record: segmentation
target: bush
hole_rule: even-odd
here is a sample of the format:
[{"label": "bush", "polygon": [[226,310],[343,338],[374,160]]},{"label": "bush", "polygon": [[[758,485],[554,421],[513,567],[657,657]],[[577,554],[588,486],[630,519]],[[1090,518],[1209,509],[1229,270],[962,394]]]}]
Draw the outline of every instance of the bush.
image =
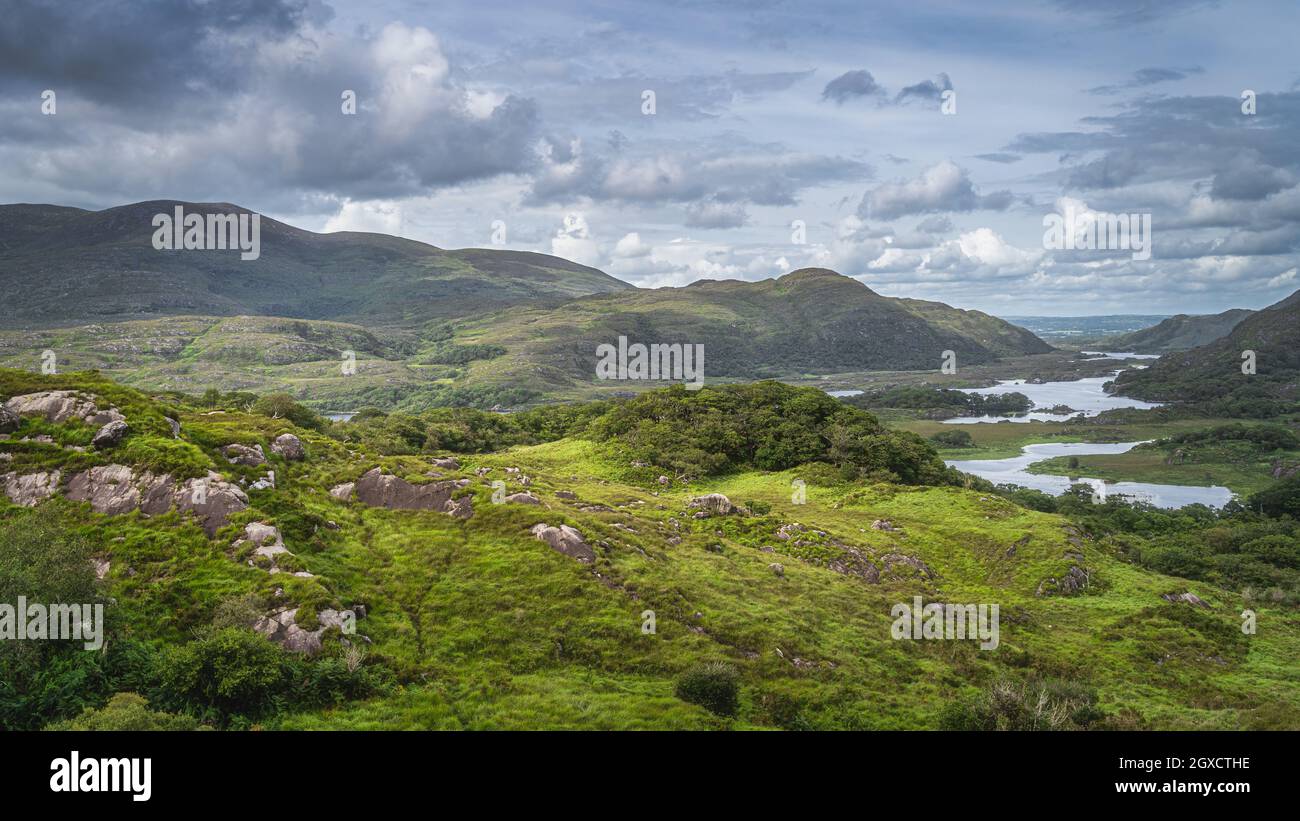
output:
[{"label": "bush", "polygon": [[930,441],[938,445],[946,447],[959,448],[974,447],[974,442],[969,432],[962,430],[952,430],[950,431],[942,431],[931,436]]},{"label": "bush", "polygon": [[225,725],[238,716],[255,719],[275,712],[288,680],[288,666],[285,652],[263,637],[246,629],[226,628],[201,637],[183,646],[169,649],[160,665],[160,685],[167,698],[167,706],[211,717]]},{"label": "bush", "polygon": [[51,724],[45,728],[49,730],[108,731],[183,731],[204,729],[197,720],[189,716],[148,710],[148,700],[135,693],[117,693],[101,709],[87,708],[76,718]]},{"label": "bush", "polygon": [[684,701],[698,705],[719,716],[730,717],[735,715],[738,710],[739,681],[736,669],[724,663],[712,662],[691,669],[681,676],[676,687],[676,695]]},{"label": "bush", "polygon": [[973,700],[948,703],[941,712],[939,718],[940,729],[959,731],[1025,731],[1086,729],[1105,718],[1105,714],[1096,706],[1097,696],[1095,690],[1079,682],[1052,680],[1022,682],[1011,680],[994,682]]}]

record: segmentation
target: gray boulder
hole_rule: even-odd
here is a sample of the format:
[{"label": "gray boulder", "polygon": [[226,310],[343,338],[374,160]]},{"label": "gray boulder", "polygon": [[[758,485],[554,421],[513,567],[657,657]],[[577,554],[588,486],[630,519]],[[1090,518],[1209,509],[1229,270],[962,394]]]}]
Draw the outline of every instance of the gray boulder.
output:
[{"label": "gray boulder", "polygon": [[92,439],[91,445],[96,448],[103,449],[114,447],[118,444],[129,429],[128,423],[118,420],[106,423],[97,432]]},{"label": "gray boulder", "polygon": [[40,392],[11,397],[5,404],[6,409],[18,416],[40,416],[53,423],[59,423],[72,419],[78,419],[99,427],[113,421],[122,421],[126,418],[114,407],[102,411],[96,404],[95,398],[82,392],[70,390],[57,390]]},{"label": "gray boulder", "polygon": [[266,463],[266,458],[260,445],[248,446],[236,443],[232,443],[223,447],[222,452],[226,459],[233,464],[248,466],[256,466]]},{"label": "gray boulder", "polygon": [[306,458],[306,451],[299,437],[290,433],[285,433],[277,437],[271,445],[271,451],[289,461],[298,461]]},{"label": "gray boulder", "polygon": [[3,477],[5,493],[14,504],[26,507],[33,507],[56,493],[58,489],[61,472],[57,470],[49,472],[41,472],[24,475],[20,475],[14,472],[7,473]]},{"label": "gray boulder", "polygon": [[699,508],[701,512],[707,515],[728,515],[738,511],[726,495],[719,493],[714,493],[692,498],[688,505],[693,508]]},{"label": "gray boulder", "polygon": [[551,526],[543,523],[539,523],[533,527],[531,531],[535,538],[546,543],[553,549],[582,563],[592,563],[596,557],[594,550],[588,545],[579,531],[567,525]]},{"label": "gray boulder", "polygon": [[440,481],[421,485],[413,484],[399,477],[382,473],[381,468],[373,468],[355,482],[355,493],[358,500],[370,506],[392,509],[419,510],[431,510],[465,517],[466,511],[472,512],[472,507],[463,506],[459,501],[452,499],[452,492],[469,484],[469,479]]},{"label": "gray boulder", "polygon": [[18,414],[11,410],[6,406],[0,406],[0,434],[6,434],[14,432],[20,426],[21,420]]}]

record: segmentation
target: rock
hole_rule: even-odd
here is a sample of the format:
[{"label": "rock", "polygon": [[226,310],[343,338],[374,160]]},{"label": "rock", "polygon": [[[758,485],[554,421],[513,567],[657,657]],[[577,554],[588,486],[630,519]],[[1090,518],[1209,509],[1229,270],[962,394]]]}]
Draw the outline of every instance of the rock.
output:
[{"label": "rock", "polygon": [[227,482],[218,474],[210,472],[206,478],[186,480],[173,494],[173,501],[178,510],[193,512],[210,538],[218,529],[226,524],[230,514],[247,509],[249,502],[247,495],[237,485]]},{"label": "rock", "polygon": [[538,540],[545,542],[556,551],[584,563],[592,563],[596,557],[594,550],[587,544],[579,531],[567,525],[553,526],[540,523],[533,527],[531,531]]},{"label": "rock", "polygon": [[576,500],[578,496],[574,492],[566,490],[560,490],[555,493],[556,498],[571,500]]},{"label": "rock", "polygon": [[541,501],[538,497],[530,493],[524,492],[507,495],[504,499],[505,502],[534,505],[540,505]]},{"label": "rock", "polygon": [[880,557],[887,573],[896,577],[901,576],[893,570],[896,565],[901,565],[911,568],[924,579],[933,579],[937,574],[925,563],[915,557],[899,553],[891,553]]},{"label": "rock", "polygon": [[779,563],[772,563],[767,566],[777,577],[783,578],[785,574],[785,570],[783,565]]},{"label": "rock", "polygon": [[1090,575],[1088,571],[1077,565],[1072,565],[1063,577],[1058,578],[1052,577],[1044,580],[1037,586],[1035,596],[1066,595],[1076,595],[1082,591],[1089,585]]},{"label": "rock", "polygon": [[520,485],[526,487],[530,486],[532,483],[532,479],[527,476],[520,476],[519,481]]},{"label": "rock", "polygon": [[446,457],[442,458],[435,458],[431,460],[431,464],[436,467],[449,470],[459,470],[461,466],[457,459],[453,457]]},{"label": "rock", "polygon": [[229,462],[240,465],[249,466],[256,466],[266,463],[264,452],[259,444],[251,447],[235,443],[223,447],[222,452]]},{"label": "rock", "polygon": [[347,482],[335,486],[329,492],[333,498],[343,501],[347,501],[351,498],[355,488],[355,483],[351,482]]},{"label": "rock", "polygon": [[395,476],[383,474],[380,468],[374,468],[362,476],[355,484],[355,492],[358,500],[368,505],[390,509],[429,510],[453,514],[463,518],[467,511],[472,513],[472,507],[451,498],[454,491],[468,484],[468,479],[443,481],[420,485],[415,485]]},{"label": "rock", "polygon": [[180,439],[181,425],[177,420],[170,417],[164,416],[165,421],[169,424],[172,433],[173,439]]},{"label": "rock", "polygon": [[714,493],[690,499],[689,507],[700,508],[705,515],[728,515],[734,513],[737,509],[725,495],[718,493]]},{"label": "rock", "polygon": [[806,532],[807,528],[801,524],[797,523],[789,523],[781,525],[777,530],[775,534],[778,539],[785,540],[789,540],[802,533]]},{"label": "rock", "polygon": [[96,448],[110,448],[117,445],[129,429],[127,422],[118,420],[109,422],[102,426],[97,432],[92,439],[91,445]]},{"label": "rock", "polygon": [[315,631],[309,631],[296,624],[296,616],[298,608],[279,610],[258,619],[253,626],[254,630],[289,651],[313,655],[321,649],[321,637],[327,628],[320,616],[327,611],[322,611],[316,616],[320,625]]},{"label": "rock", "polygon": [[291,433],[285,433],[278,436],[271,445],[271,451],[289,461],[300,461],[306,457],[306,452],[303,444],[299,437]]},{"label": "rock", "polygon": [[92,562],[97,580],[103,580],[107,577],[111,567],[111,562],[107,559],[92,558]]},{"label": "rock", "polygon": [[4,405],[12,413],[18,416],[41,416],[54,424],[76,418],[98,427],[113,421],[124,421],[125,417],[115,408],[111,407],[107,410],[99,410],[93,397],[78,391],[68,390],[54,390],[11,397]]},{"label": "rock", "polygon": [[267,476],[258,479],[249,486],[249,490],[255,490],[274,489],[276,486],[274,471],[270,471]]},{"label": "rock", "polygon": [[892,532],[898,530],[890,520],[874,520],[871,527],[874,530]]},{"label": "rock", "polygon": [[473,514],[472,496],[467,496],[457,499],[451,499],[445,512],[454,518],[463,519],[469,519]]},{"label": "rock", "polygon": [[14,432],[18,428],[21,423],[21,419],[18,414],[11,410],[6,406],[0,406],[0,433],[8,434]]},{"label": "rock", "polygon": [[1190,592],[1184,592],[1180,594],[1164,594],[1160,597],[1171,602],[1183,602],[1193,606],[1202,608],[1209,609],[1210,605],[1194,594]]},{"label": "rock", "polygon": [[58,488],[61,475],[60,471],[56,470],[51,472],[44,472],[22,475],[13,472],[3,475],[5,493],[14,504],[26,507],[33,507],[56,493]]},{"label": "rock", "polygon": [[111,515],[119,515],[141,508],[142,492],[136,487],[134,470],[126,465],[113,464],[93,467],[73,475],[68,481],[65,491],[67,498],[74,501],[89,501],[94,512]]},{"label": "rock", "polygon": [[492,468],[490,467],[480,467],[475,470],[475,474],[480,477],[484,476],[491,472]]},{"label": "rock", "polygon": [[664,486],[671,484],[671,479],[665,475],[660,475],[656,480],[659,485]]}]

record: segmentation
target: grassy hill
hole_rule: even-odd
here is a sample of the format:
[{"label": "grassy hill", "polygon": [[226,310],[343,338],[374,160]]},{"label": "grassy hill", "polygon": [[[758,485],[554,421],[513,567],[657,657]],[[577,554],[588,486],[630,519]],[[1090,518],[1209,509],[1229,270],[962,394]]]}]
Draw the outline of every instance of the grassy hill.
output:
[{"label": "grassy hill", "polygon": [[[506,416],[451,410],[330,425],[282,406],[208,409],[178,396],[149,396],[90,374],[41,375],[0,370],[0,398],[56,389],[73,389],[124,414],[131,429],[117,445],[91,446],[92,425],[25,415],[0,443],[7,490],[21,476],[60,470],[59,491],[29,510],[0,495],[0,530],[10,548],[0,566],[0,595],[73,583],[108,602],[110,638],[103,653],[48,646],[37,659],[0,651],[0,724],[32,728],[65,719],[88,726],[115,691],[139,692],[167,726],[198,720],[216,727],[401,728],[893,729],[950,726],[1047,726],[1025,711],[1043,695],[1058,727],[1161,728],[1300,727],[1300,688],[1292,672],[1300,638],[1295,602],[1250,599],[1230,588],[1156,572],[1134,562],[1136,543],[1027,506],[946,473],[920,439],[887,432],[869,415],[810,390],[776,385],[658,391],[628,402],[549,408]],[[175,476],[242,485],[248,502],[209,533],[191,511],[99,513],[67,496],[70,475],[111,465]],[[981,651],[973,641],[894,640],[891,609],[917,595],[927,602],[997,603],[1002,613],[999,647]],[[377,467],[421,493],[453,486],[457,512],[387,507],[337,489]],[[289,610],[295,627],[321,633],[319,650],[291,653],[255,629],[259,618]],[[570,526],[591,552],[587,563],[533,535],[537,524]],[[286,551],[268,560],[247,541],[250,524],[275,527]],[[231,443],[263,448],[265,465],[232,464],[223,451]],[[306,458],[293,459],[270,448],[286,432],[302,439]],[[1238,615],[1246,604],[1258,610],[1259,632],[1243,635]],[[57,560],[61,573],[29,578],[23,568]],[[725,494],[738,510],[692,502],[712,493]],[[336,626],[343,611],[360,614],[353,633]],[[1167,599],[1189,591],[1206,606]],[[272,470],[274,487],[253,487]]]},{"label": "grassy hill", "polygon": [[518,304],[548,304],[590,294],[623,290],[633,287],[595,269],[543,254],[489,249],[444,250],[423,243],[380,234],[349,232],[316,234],[262,216],[260,259],[242,261],[237,251],[154,250],[152,217],[183,205],[185,213],[252,213],[236,205],[163,200],[137,203],[94,212],[51,205],[0,205],[0,286],[7,298],[0,326],[27,327],[183,315],[262,315],[412,326],[442,318],[476,314]]},{"label": "grassy hill", "polygon": [[1181,314],[1165,319],[1154,326],[1130,333],[1106,337],[1096,343],[1105,350],[1131,352],[1146,354],[1162,354],[1203,346],[1228,335],[1242,320],[1255,312],[1247,309],[1231,309],[1214,315],[1191,315]]},{"label": "grassy hill", "polygon": [[[1227,336],[1191,350],[1162,356],[1147,369],[1125,371],[1116,379],[1116,389],[1119,393],[1153,401],[1234,404],[1248,410],[1252,408],[1264,415],[1271,415],[1300,401],[1300,296],[1299,292],[1242,320]],[[1254,353],[1255,373],[1243,373],[1244,355],[1248,350]]]},{"label": "grassy hill", "polygon": [[[570,300],[554,296],[528,300],[503,311],[488,312],[484,296],[437,306],[444,315],[467,310],[468,317],[392,324],[262,316],[175,315],[165,318],[0,330],[0,365],[38,370],[44,350],[55,351],[59,369],[100,369],[137,388],[201,393],[207,389],[287,392],[319,409],[352,410],[365,406],[414,409],[449,404],[509,407],[556,399],[578,399],[648,389],[648,382],[596,381],[596,347],[625,335],[632,341],[704,345],[706,376],[711,379],[792,378],[847,370],[939,370],[944,350],[955,351],[959,368],[1052,349],[1030,333],[981,312],[960,310],[938,303],[882,297],[854,279],[821,269],[807,269],[762,282],[703,281],[684,288],[634,289]],[[369,286],[367,299],[406,302],[403,284]],[[594,287],[580,270],[560,283],[569,290]],[[349,349],[357,358],[356,372],[345,374],[339,363]],[[468,252],[466,258],[499,260],[498,252]],[[497,293],[488,287],[492,299],[511,300],[508,287]],[[78,306],[58,308],[75,316]],[[536,271],[518,280],[534,282]],[[474,280],[486,288],[491,279]]]}]

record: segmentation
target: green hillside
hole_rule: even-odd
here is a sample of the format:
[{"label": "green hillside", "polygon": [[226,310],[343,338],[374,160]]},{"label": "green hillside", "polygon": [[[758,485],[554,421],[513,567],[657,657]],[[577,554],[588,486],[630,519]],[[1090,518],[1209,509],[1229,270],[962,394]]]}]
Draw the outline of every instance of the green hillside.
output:
[{"label": "green hillside", "polygon": [[1107,337],[1095,343],[1104,350],[1131,352],[1146,354],[1160,354],[1185,350],[1208,344],[1228,335],[1241,321],[1255,312],[1245,309],[1232,309],[1213,315],[1194,315],[1180,314],[1163,320],[1154,326],[1130,333]]},{"label": "green hillside", "polygon": [[[0,595],[95,597],[108,605],[109,636],[102,653],[44,644],[36,657],[0,646],[0,727],[94,726],[114,692],[134,692],[146,700],[159,726],[326,728],[840,728],[1032,727],[1041,728],[1300,728],[1300,685],[1294,675],[1300,628],[1293,598],[1259,596],[1193,564],[1200,581],[1158,573],[1136,559],[1143,550],[1173,562],[1151,533],[1170,532],[1185,552],[1205,514],[1166,514],[1146,537],[1044,511],[943,469],[929,446],[819,392],[772,383],[650,393],[626,402],[550,407],[508,416],[455,409],[328,424],[282,400],[213,408],[178,395],[148,396],[91,374],[39,375],[0,370],[0,398],[18,412],[0,418],[0,535],[11,548],[0,558]],[[999,646],[891,638],[892,608],[917,596],[928,602],[999,604]],[[1271,528],[1270,561],[1290,562],[1294,527],[1263,513],[1223,521],[1232,533]],[[118,442],[92,443],[96,421],[113,408],[130,426]],[[1258,633],[1243,634],[1239,615],[1247,605],[1258,611]],[[42,403],[30,395],[53,390],[82,392]],[[207,483],[204,504],[191,503],[194,482]],[[142,709],[123,696],[112,709]]]}]

